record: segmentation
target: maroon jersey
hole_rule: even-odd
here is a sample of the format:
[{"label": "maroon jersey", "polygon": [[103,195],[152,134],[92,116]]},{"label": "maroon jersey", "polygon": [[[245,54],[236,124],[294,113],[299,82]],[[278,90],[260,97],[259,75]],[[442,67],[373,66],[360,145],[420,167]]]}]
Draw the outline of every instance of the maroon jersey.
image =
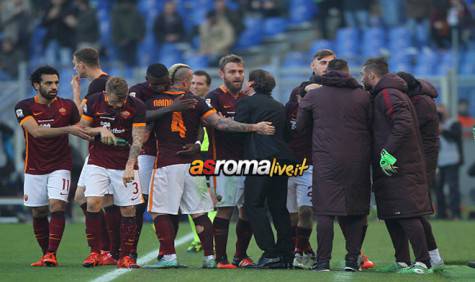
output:
[{"label": "maroon jersey", "polygon": [[88,90],[86,95],[85,98],[86,99],[91,95],[97,93],[105,91],[105,88],[107,81],[110,77],[107,73],[101,73],[101,75],[93,80],[91,82],[88,87]]},{"label": "maroon jersey", "polygon": [[[125,139],[132,143],[132,128],[138,126],[145,126],[145,105],[139,100],[133,97],[127,96],[124,106],[120,109],[115,109],[108,104],[105,92],[92,94],[88,99],[82,118],[91,122],[91,127],[107,127],[116,137]],[[107,145],[100,142],[100,138],[96,138],[94,141],[90,142],[89,153],[90,154],[88,164],[96,165],[109,169],[124,170],[129,156],[129,146],[121,146]]]},{"label": "maroon jersey", "polygon": [[[226,159],[237,160],[241,158],[243,153],[242,134],[238,133],[233,133],[216,130],[213,128],[209,128],[208,131],[209,132],[212,157],[214,159]],[[221,85],[220,87],[210,92],[206,98],[206,102],[226,117],[234,118],[237,103],[239,99],[247,95],[240,93],[235,99],[229,92],[225,86]]]},{"label": "maroon jersey", "polygon": [[295,88],[292,92],[289,100],[286,105],[286,109],[287,119],[290,124],[291,132],[290,136],[289,147],[292,151],[300,163],[305,157],[308,163],[312,164],[312,130],[310,127],[303,132],[296,132],[295,128],[297,117],[298,108],[297,95],[299,95],[299,88]]},{"label": "maroon jersey", "polygon": [[[129,89],[129,95],[138,99],[145,103],[153,96],[155,92],[150,88],[148,82],[142,82],[144,83],[140,83],[133,86]],[[151,134],[146,143],[144,143],[141,154],[143,155],[147,155],[156,156],[157,153],[156,148],[156,140],[152,134]]]},{"label": "maroon jersey", "polygon": [[[29,174],[41,175],[50,173],[56,170],[72,170],[72,162],[71,151],[69,146],[68,135],[66,134],[51,138],[34,138],[27,130],[23,128],[26,146],[25,165],[25,172]],[[73,101],[57,97],[48,105],[38,103],[38,96],[23,100],[17,103],[15,107],[15,113],[21,126],[26,120],[33,118],[37,122],[39,126],[51,128],[63,127],[76,124],[80,119],[78,110]]]},{"label": "maroon jersey", "polygon": [[153,130],[158,146],[158,153],[155,168],[165,167],[170,165],[191,163],[193,160],[200,159],[199,151],[195,156],[178,156],[177,152],[183,150],[184,144],[192,144],[196,142],[201,124],[201,119],[211,114],[216,112],[213,108],[208,105],[202,98],[195,96],[191,93],[175,91],[166,91],[162,93],[155,95],[152,99],[148,100],[147,105],[148,109],[155,110],[163,107],[167,107],[172,104],[174,99],[182,95],[198,100],[197,106],[193,109],[182,112],[174,112],[166,115],[154,122]]}]

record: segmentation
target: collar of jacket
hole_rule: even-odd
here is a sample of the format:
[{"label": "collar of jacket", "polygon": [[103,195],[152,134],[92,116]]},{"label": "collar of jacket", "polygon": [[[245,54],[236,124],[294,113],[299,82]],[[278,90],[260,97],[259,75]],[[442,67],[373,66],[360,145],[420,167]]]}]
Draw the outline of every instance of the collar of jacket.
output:
[{"label": "collar of jacket", "polygon": [[383,90],[388,88],[392,88],[400,91],[404,93],[407,93],[407,85],[405,81],[401,78],[395,74],[391,73],[386,73],[381,79],[375,86],[371,91],[371,95],[376,95],[382,91]]},{"label": "collar of jacket", "polygon": [[352,77],[348,74],[338,71],[331,71],[321,76],[316,76],[314,82],[321,85],[326,86],[340,88],[351,88],[349,89],[361,88],[361,85]]}]

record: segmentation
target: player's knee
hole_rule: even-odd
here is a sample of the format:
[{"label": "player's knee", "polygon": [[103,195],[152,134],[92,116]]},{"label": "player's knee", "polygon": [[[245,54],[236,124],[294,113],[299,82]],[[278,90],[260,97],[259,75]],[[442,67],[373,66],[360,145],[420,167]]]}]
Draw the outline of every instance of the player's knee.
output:
[{"label": "player's knee", "polygon": [[78,186],[75,193],[74,197],[74,201],[79,205],[86,203],[86,199],[84,193],[85,187],[79,186]]},{"label": "player's knee", "polygon": [[313,212],[312,207],[304,206],[303,206],[299,208],[299,214],[298,212],[299,219],[298,219],[301,226],[311,227],[312,226]]},{"label": "player's knee", "polygon": [[48,206],[43,206],[41,207],[35,207],[31,208],[33,218],[40,218],[47,217],[49,213],[49,209]]},{"label": "player's knee", "polygon": [[234,209],[234,207],[222,207],[217,209],[217,217],[225,219],[230,219],[233,213]]},{"label": "player's knee", "polygon": [[113,196],[111,195],[105,195],[103,199],[103,205],[102,203],[103,208],[109,207],[113,205]]},{"label": "player's knee", "polygon": [[290,218],[291,226],[297,226],[299,219],[298,213],[290,213],[289,216],[290,214]]},{"label": "player's knee", "polygon": [[239,210],[239,218],[242,220],[246,221],[248,220],[246,212],[244,208],[242,207],[240,207]]},{"label": "player's knee", "polygon": [[87,200],[87,211],[90,212],[99,212],[102,208],[102,197],[88,197]]},{"label": "player's knee", "polygon": [[65,210],[66,204],[66,202],[59,200],[50,200],[49,203],[49,210],[51,213],[56,212],[66,211]]},{"label": "player's knee", "polygon": [[132,217],[136,215],[136,211],[135,206],[127,206],[123,207],[120,207],[121,215],[124,217]]}]

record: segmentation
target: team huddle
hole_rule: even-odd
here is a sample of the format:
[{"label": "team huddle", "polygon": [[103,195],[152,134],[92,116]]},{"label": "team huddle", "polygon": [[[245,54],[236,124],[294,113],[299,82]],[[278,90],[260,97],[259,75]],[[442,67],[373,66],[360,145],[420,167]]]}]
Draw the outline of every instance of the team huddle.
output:
[{"label": "team huddle", "polygon": [[[176,64],[168,68],[159,63],[148,66],[144,82],[129,87],[123,78],[110,76],[101,69],[97,49],[85,48],[75,52],[72,60],[76,74],[71,81],[73,100],[58,97],[59,73],[50,66],[39,67],[30,76],[36,96],[20,101],[15,108],[15,114],[24,131],[26,147],[24,184],[24,204],[32,209],[34,233],[44,255],[31,266],[58,266],[56,255],[65,227],[65,210],[70,192],[72,160],[68,139],[70,133],[89,142],[88,153],[73,197],[84,213],[86,238],[91,254],[81,263],[85,267],[116,265],[120,268],[180,268],[174,244],[179,226],[179,213],[188,215],[196,235],[190,249],[203,250],[203,268],[233,269],[238,268],[295,268],[329,271],[333,237],[333,220],[337,218],[346,240],[346,271],[357,271],[375,266],[361,251],[367,227],[371,190],[375,193],[379,218],[384,219],[395,250],[394,271],[405,273],[426,273],[442,263],[429,222],[424,216],[432,213],[428,189],[435,169],[426,148],[439,146],[434,138],[422,136],[419,127],[432,124],[428,112],[436,109],[433,100],[417,92],[435,91],[431,85],[406,73],[390,74],[384,60],[368,59],[362,70],[364,88],[350,76],[347,63],[337,58],[331,50],[319,50],[312,59],[312,77],[293,90],[284,109],[286,117],[286,141],[295,162],[307,161],[311,165],[303,175],[285,178],[286,194],[285,221],[274,220],[278,239],[268,250],[266,239],[247,199],[256,177],[220,175],[210,177],[190,175],[191,162],[202,159],[239,160],[244,158],[247,136],[272,136],[281,134],[281,125],[266,119],[243,123],[242,112],[248,97],[262,95],[262,85],[269,86],[268,96],[276,84],[270,74],[261,70],[250,72],[248,84],[244,85],[244,59],[231,53],[219,60],[219,74],[224,84],[210,92],[211,78],[205,71],[194,71],[186,64]],[[150,213],[160,246],[157,263],[141,266],[137,264],[137,251],[145,210]],[[236,251],[230,261],[226,253],[230,221],[236,207],[238,211]],[[264,254],[256,264],[246,253],[253,235]],[[317,221],[317,253],[313,251],[309,241],[315,217]],[[91,80],[86,95],[81,97],[81,77]],[[415,262],[411,263],[408,240],[414,250]]]}]

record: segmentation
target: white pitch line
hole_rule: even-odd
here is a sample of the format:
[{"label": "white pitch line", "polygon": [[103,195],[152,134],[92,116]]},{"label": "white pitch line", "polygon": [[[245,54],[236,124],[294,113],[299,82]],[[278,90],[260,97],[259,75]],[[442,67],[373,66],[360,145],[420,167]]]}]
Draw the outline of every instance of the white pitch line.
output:
[{"label": "white pitch line", "polygon": [[[127,269],[123,268],[121,269],[117,269],[104,274],[97,278],[93,280],[90,281],[92,282],[108,282],[113,280],[124,274],[129,272],[133,270],[131,269]],[[153,250],[142,257],[138,259],[137,263],[140,265],[151,261],[156,258],[157,254],[157,250]],[[194,233],[190,233],[186,235],[182,237],[181,237],[175,241],[175,246],[177,247],[184,244],[189,241],[191,241],[194,237]]]}]

